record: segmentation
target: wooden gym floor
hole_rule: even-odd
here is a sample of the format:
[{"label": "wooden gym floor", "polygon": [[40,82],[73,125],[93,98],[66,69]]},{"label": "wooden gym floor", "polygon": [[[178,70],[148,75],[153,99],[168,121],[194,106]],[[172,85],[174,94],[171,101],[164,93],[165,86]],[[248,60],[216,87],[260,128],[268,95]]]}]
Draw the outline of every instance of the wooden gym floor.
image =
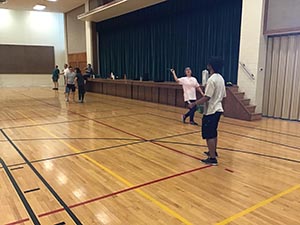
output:
[{"label": "wooden gym floor", "polygon": [[[256,122],[244,122],[222,117],[219,129],[219,167],[207,167],[198,161],[204,157],[202,152],[206,150],[205,144],[200,135],[200,127],[180,123],[180,115],[184,109],[89,93],[85,104],[74,103],[66,104],[62,92],[58,93],[45,88],[33,88],[31,89],[1,89],[0,112],[0,155],[1,159],[0,182],[0,224],[48,224],[119,224],[126,225],[193,224],[197,225],[208,224],[273,224],[300,224],[300,140],[299,123],[272,119],[266,119]],[[200,123],[200,113],[196,120]]]}]

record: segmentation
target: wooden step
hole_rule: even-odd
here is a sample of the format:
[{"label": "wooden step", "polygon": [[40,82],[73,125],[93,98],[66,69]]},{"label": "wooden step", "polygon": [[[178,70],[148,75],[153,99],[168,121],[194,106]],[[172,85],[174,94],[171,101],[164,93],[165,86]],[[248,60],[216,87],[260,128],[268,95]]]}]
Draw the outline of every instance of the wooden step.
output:
[{"label": "wooden step", "polygon": [[242,102],[245,106],[249,106],[250,105],[250,101],[252,100],[249,99],[243,99],[241,100]]},{"label": "wooden step", "polygon": [[229,88],[233,91],[231,92],[238,92],[239,91],[239,87],[237,86],[233,86]]},{"label": "wooden step", "polygon": [[245,107],[247,108],[247,110],[251,113],[255,113],[256,106],[254,105],[249,105]]},{"label": "wooden step", "polygon": [[250,118],[251,121],[260,120],[262,119],[262,113],[252,113],[251,116],[251,120]]},{"label": "wooden step", "polygon": [[237,92],[233,94],[240,100],[244,99],[245,93],[246,92]]}]

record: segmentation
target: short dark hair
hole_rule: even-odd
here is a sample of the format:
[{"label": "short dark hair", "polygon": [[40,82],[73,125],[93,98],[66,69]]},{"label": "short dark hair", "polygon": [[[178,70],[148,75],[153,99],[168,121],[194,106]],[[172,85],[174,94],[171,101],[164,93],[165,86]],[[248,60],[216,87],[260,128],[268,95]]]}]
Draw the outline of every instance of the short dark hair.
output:
[{"label": "short dark hair", "polygon": [[81,73],[81,71],[77,66],[75,69],[76,74],[77,73]]},{"label": "short dark hair", "polygon": [[214,72],[219,73],[220,73],[223,67],[223,59],[219,57],[211,57],[208,62],[208,65],[210,65],[214,71]]}]

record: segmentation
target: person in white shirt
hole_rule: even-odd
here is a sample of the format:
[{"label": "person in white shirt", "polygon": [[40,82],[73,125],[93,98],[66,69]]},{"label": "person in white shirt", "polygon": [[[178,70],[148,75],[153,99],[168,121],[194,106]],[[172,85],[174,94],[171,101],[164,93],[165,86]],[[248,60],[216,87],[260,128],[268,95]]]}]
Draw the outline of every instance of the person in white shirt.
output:
[{"label": "person in white shirt", "polygon": [[66,84],[67,86],[66,81],[66,77],[68,73],[70,73],[69,67],[68,64],[64,64],[64,69],[62,73],[60,74],[64,76],[64,80],[65,90],[65,94],[66,96],[67,92]]},{"label": "person in white shirt", "polygon": [[73,66],[69,66],[69,70],[66,75],[65,80],[66,78],[66,102],[69,102],[70,98],[69,100],[70,92],[72,92],[72,98],[74,103],[75,101],[75,90],[76,92],[75,81],[76,75],[73,68],[71,67]]},{"label": "person in white shirt", "polygon": [[212,57],[209,61],[207,68],[211,75],[207,81],[205,91],[205,95],[200,99],[195,102],[190,104],[188,108],[192,108],[199,104],[204,104],[204,115],[202,119],[202,138],[206,140],[209,152],[203,152],[209,157],[206,159],[201,161],[206,164],[211,165],[218,165],[218,162],[216,158],[218,156],[216,151],[217,147],[217,140],[218,134],[217,130],[219,121],[221,116],[224,111],[223,109],[222,102],[226,95],[225,81],[220,73],[222,69],[223,65],[223,60],[217,57]]},{"label": "person in white shirt", "polygon": [[[204,95],[198,82],[196,78],[192,76],[192,71],[190,67],[185,68],[185,77],[178,78],[174,69],[171,69],[171,74],[172,72],[175,81],[181,85],[182,85],[183,89],[184,99],[185,103],[188,105],[196,101],[196,90],[197,90],[203,95]],[[197,108],[196,104],[194,107],[190,108],[190,109],[186,114],[182,115],[182,120],[184,124],[186,120],[189,116],[190,120],[190,124],[194,125],[198,125],[194,120],[194,115],[197,109]]]}]

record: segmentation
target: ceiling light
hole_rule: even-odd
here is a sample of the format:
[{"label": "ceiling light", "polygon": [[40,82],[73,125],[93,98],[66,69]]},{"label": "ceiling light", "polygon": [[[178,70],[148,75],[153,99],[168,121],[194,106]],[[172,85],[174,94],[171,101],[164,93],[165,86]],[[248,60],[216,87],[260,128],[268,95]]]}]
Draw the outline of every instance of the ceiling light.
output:
[{"label": "ceiling light", "polygon": [[58,0],[48,0],[46,1],[52,2],[56,2]]},{"label": "ceiling light", "polygon": [[47,7],[44,5],[36,5],[32,8],[35,10],[41,11],[45,9]]}]

